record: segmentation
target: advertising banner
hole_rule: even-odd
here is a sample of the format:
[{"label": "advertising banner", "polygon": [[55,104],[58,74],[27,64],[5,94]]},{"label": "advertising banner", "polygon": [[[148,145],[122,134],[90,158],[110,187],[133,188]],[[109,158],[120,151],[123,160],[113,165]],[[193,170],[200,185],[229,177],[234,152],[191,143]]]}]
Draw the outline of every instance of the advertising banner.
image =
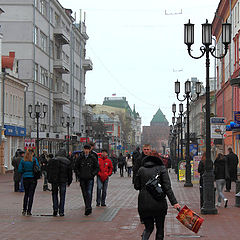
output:
[{"label": "advertising banner", "polygon": [[[179,174],[179,180],[180,182],[185,181],[186,175],[186,160],[181,160],[183,161],[180,161],[178,166]],[[193,161],[191,161],[191,174],[193,177]]]}]

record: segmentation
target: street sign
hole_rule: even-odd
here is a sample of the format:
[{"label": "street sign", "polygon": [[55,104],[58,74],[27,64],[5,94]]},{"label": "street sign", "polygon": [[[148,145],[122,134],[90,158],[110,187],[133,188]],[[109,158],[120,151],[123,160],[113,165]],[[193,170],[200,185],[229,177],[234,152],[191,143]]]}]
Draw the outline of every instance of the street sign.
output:
[{"label": "street sign", "polygon": [[213,117],[210,119],[211,125],[211,138],[216,139],[224,139],[226,135],[226,121],[225,117]]},{"label": "street sign", "polygon": [[234,111],[234,121],[238,124],[240,124],[240,111]]},{"label": "street sign", "polygon": [[226,124],[226,120],[225,117],[213,117],[211,118],[210,119],[210,123],[213,124]]}]

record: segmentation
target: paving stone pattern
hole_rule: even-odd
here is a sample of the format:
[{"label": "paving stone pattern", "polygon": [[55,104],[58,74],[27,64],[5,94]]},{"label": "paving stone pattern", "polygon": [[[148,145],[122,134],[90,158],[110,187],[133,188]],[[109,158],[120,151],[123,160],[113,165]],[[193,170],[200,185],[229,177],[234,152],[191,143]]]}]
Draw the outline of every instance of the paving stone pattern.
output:
[{"label": "paving stone pattern", "polygon": [[[23,193],[13,193],[13,187],[12,174],[7,174],[4,176],[0,176],[0,222],[1,240],[58,240],[67,240],[72,239],[76,240],[109,239],[133,240],[141,239],[141,233],[145,227],[140,223],[137,208],[137,200],[138,192],[134,190],[131,178],[126,177],[121,178],[118,173],[111,177],[109,184],[107,199],[107,207],[96,207],[96,183],[94,187],[93,206],[93,213],[89,216],[84,216],[84,207],[81,193],[79,183],[75,182],[67,189],[67,193],[65,209],[65,217],[52,217],[52,207],[51,192],[42,192],[42,180],[39,180],[35,196],[32,213],[31,217],[21,216],[22,207]],[[193,233],[180,224],[176,219],[177,211],[169,205],[169,209],[165,224],[165,239],[181,239],[234,240],[239,238],[240,214],[240,208],[234,207],[235,202],[234,195],[234,191],[225,194],[229,201],[228,208],[220,207],[218,215],[206,215],[202,216],[205,220],[198,234]],[[170,173],[172,186],[179,202],[182,206],[187,205],[200,215],[199,202],[199,191],[198,184],[195,182],[193,188],[184,188],[184,183],[178,182],[174,173]],[[153,234],[150,239],[155,239]],[[233,190],[236,185],[233,184]]]}]

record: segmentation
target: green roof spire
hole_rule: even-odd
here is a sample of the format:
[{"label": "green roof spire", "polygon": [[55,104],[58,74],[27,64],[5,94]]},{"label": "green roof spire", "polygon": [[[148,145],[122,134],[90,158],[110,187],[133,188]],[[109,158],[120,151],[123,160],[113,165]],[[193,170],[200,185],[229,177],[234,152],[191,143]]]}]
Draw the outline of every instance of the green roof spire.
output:
[{"label": "green roof spire", "polygon": [[151,124],[154,123],[167,123],[168,125],[168,122],[165,116],[160,109],[161,108],[159,108],[155,115],[154,114],[152,121],[151,119]]}]

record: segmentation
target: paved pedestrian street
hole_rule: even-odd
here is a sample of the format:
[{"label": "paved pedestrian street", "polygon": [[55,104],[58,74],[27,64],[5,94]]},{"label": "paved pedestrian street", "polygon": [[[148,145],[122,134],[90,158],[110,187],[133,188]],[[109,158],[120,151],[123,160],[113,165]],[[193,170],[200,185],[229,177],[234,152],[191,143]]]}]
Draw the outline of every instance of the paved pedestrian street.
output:
[{"label": "paved pedestrian street", "polygon": [[[32,212],[33,216],[21,216],[22,202],[24,193],[13,193],[13,187],[12,174],[9,173],[4,176],[0,176],[0,197],[1,201],[0,214],[0,222],[1,240],[58,240],[65,240],[76,239],[83,240],[102,239],[106,240],[111,239],[131,240],[140,239],[144,226],[140,223],[137,211],[137,197],[138,193],[134,189],[131,183],[131,178],[126,177],[120,178],[118,173],[112,176],[109,185],[107,199],[106,203],[108,207],[96,207],[95,196],[96,198],[96,183],[94,187],[93,212],[91,216],[84,216],[84,210],[82,197],[80,190],[79,183],[75,182],[67,189],[67,193],[64,217],[52,217],[52,210],[51,192],[42,192],[42,180],[39,180],[35,196]],[[229,201],[227,209],[220,207],[218,215],[201,215],[205,220],[199,232],[196,234],[190,231],[178,222],[176,218],[177,212],[169,204],[169,209],[165,224],[165,239],[186,239],[235,240],[239,238],[240,209],[235,207],[234,191],[225,194]],[[177,182],[175,174],[170,173],[174,192],[181,206],[186,205],[198,213],[200,213],[199,204],[199,193],[198,184],[194,183],[194,188],[184,188],[184,183]],[[156,239],[152,233],[151,240]],[[231,188],[235,191],[235,185]]]}]

